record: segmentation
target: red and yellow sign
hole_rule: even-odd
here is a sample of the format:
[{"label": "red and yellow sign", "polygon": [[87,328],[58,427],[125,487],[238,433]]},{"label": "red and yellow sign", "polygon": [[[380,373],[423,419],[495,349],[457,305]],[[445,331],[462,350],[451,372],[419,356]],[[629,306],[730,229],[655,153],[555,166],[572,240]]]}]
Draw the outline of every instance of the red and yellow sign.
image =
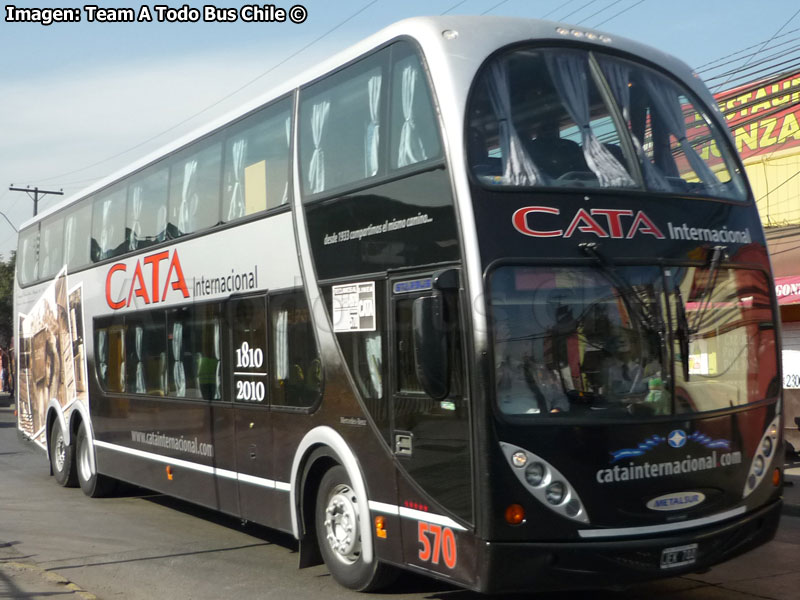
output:
[{"label": "red and yellow sign", "polygon": [[[766,152],[770,153],[800,145],[800,71],[778,80],[761,81],[716,94],[715,97],[735,139],[737,149],[743,160]],[[705,148],[705,152],[714,152],[717,148]]]}]

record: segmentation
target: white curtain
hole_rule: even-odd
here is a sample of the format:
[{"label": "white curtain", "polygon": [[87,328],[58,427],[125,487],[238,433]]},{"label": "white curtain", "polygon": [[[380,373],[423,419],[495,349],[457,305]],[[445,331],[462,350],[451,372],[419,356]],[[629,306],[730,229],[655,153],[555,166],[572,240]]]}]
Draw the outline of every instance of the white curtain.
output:
[{"label": "white curtain", "polygon": [[601,187],[634,187],[635,183],[624,167],[597,138],[590,125],[588,57],[581,53],[546,53],[545,58],[549,73],[556,89],[570,116],[581,131],[583,152],[587,165],[597,177]]},{"label": "white curtain", "polygon": [[186,379],[184,366],[182,360],[182,333],[183,327],[181,322],[175,322],[173,325],[172,351],[173,355],[173,375],[177,396],[182,397],[186,395]]},{"label": "white curtain", "polygon": [[108,199],[103,202],[102,215],[102,229],[100,237],[100,259],[107,258],[110,254],[111,248],[109,247],[115,235],[114,226],[111,222],[113,202],[112,199]]},{"label": "white curtain", "polygon": [[197,191],[196,177],[198,165],[198,161],[195,158],[186,162],[184,169],[184,175],[181,201],[179,209],[178,222],[178,227],[180,234],[192,233],[195,229],[195,217],[199,203],[199,197]]},{"label": "white curtain", "polygon": [[166,206],[159,206],[157,217],[157,239],[159,242],[166,240],[167,218],[167,210]]},{"label": "white curtain", "polygon": [[51,271],[50,270],[51,255],[50,246],[50,229],[43,229],[42,234],[40,254],[40,275],[43,277],[50,275]]},{"label": "white curtain", "polygon": [[136,369],[135,389],[137,394],[143,394],[147,392],[146,387],[144,365],[142,361],[143,359],[143,328],[140,326],[136,326],[135,331],[135,353],[137,362]]},{"label": "white curtain", "polygon": [[215,385],[213,399],[217,400],[221,398],[222,382],[222,376],[221,353],[220,345],[221,337],[221,329],[219,320],[214,320],[214,356],[216,360]]},{"label": "white curtain", "polygon": [[100,378],[104,385],[107,385],[108,363],[107,331],[101,328],[98,332],[98,340],[97,355],[98,369],[100,376]]},{"label": "white curtain", "polygon": [[131,197],[131,221],[130,225],[129,250],[133,251],[138,248],[138,243],[141,238],[141,222],[140,224],[142,209],[142,195],[143,189],[141,185],[137,185],[133,187]]},{"label": "white curtain", "polygon": [[[289,157],[289,151],[291,139],[291,117],[286,117],[285,121],[286,147],[286,156]],[[283,194],[281,204],[286,204],[289,200],[289,179],[287,178],[285,185]]]},{"label": "white curtain", "polygon": [[712,190],[719,185],[719,181],[709,167],[696,151],[687,139],[686,120],[680,98],[681,94],[677,87],[665,78],[645,72],[643,77],[648,93],[658,115],[670,134],[677,139],[684,154],[696,176]]},{"label": "white curtain", "polygon": [[323,142],[324,129],[327,121],[331,106],[330,102],[325,99],[313,105],[311,122],[312,138],[314,148],[309,167],[308,181],[310,193],[315,193],[324,191],[325,187],[325,172]]},{"label": "white curtain", "polygon": [[65,255],[64,260],[65,264],[69,265],[73,263],[73,259],[75,255],[75,245],[76,241],[75,237],[76,217],[72,216],[67,218],[65,223],[64,242]]},{"label": "white curtain", "polygon": [[370,117],[366,132],[365,143],[365,177],[371,177],[377,174],[379,166],[380,114],[379,116],[382,75],[376,75],[369,78],[367,85]]},{"label": "white curtain", "polygon": [[247,148],[247,139],[241,138],[233,143],[231,148],[233,187],[231,194],[230,202],[227,219],[229,221],[243,217],[246,211],[243,186],[244,174],[244,158]]},{"label": "white curtain", "polygon": [[369,370],[371,382],[376,394],[376,398],[381,398],[383,394],[382,383],[382,358],[381,337],[380,333],[367,334],[366,341],[366,354]]},{"label": "white curtain", "polygon": [[398,153],[397,166],[404,167],[425,160],[427,156],[421,137],[417,131],[414,116],[414,102],[416,85],[420,70],[415,65],[409,65],[403,68],[401,82],[401,96],[403,117],[404,121],[401,128]]},{"label": "white curtain", "polygon": [[[620,107],[626,124],[630,128],[631,118],[630,109],[631,105],[630,96],[630,68],[616,61],[602,60],[603,71],[615,98]],[[652,190],[669,191],[670,187],[662,175],[654,166],[645,153],[642,143],[633,132],[629,129],[634,148],[642,168],[647,187]]]},{"label": "white curtain", "polygon": [[536,166],[523,148],[519,134],[513,123],[512,116],[512,110],[507,69],[504,61],[497,60],[492,63],[486,80],[489,98],[498,121],[498,131],[502,155],[503,183],[509,185],[519,185],[523,186],[532,185],[541,182],[543,178]]},{"label": "white curtain", "polygon": [[278,313],[275,324],[274,339],[275,337],[275,378],[280,381],[288,379],[289,370],[288,357],[288,313],[285,309]]}]

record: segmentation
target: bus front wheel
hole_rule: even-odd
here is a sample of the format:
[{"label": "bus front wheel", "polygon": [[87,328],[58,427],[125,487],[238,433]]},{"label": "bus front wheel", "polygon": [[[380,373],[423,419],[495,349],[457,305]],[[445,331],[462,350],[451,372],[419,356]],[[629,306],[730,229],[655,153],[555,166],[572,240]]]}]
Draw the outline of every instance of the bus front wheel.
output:
[{"label": "bus front wheel", "polygon": [[54,477],[57,483],[64,487],[75,487],[77,484],[74,453],[74,445],[66,443],[64,434],[59,420],[55,419],[51,427],[50,436],[50,445],[49,449],[51,466]]},{"label": "bus front wheel", "polygon": [[107,496],[113,491],[115,483],[114,479],[98,474],[93,466],[93,448],[88,438],[85,424],[81,423],[79,429],[76,442],[77,450],[76,465],[77,463],[77,474],[78,482],[85,495],[93,498]]},{"label": "bus front wheel", "polygon": [[315,521],[318,544],[325,563],[334,578],[343,586],[358,591],[373,591],[389,585],[397,576],[395,570],[389,566],[381,563],[375,558],[369,563],[364,561],[362,553],[362,542],[360,534],[360,519],[370,517],[359,513],[358,499],[344,467],[338,464],[326,472],[322,479],[318,490],[315,512]]}]

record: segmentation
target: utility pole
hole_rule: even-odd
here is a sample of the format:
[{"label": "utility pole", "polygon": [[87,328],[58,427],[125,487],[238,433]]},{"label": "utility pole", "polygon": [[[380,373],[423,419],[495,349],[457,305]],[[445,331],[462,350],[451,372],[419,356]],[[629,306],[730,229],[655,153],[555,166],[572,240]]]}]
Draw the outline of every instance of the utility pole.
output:
[{"label": "utility pole", "polygon": [[54,195],[63,195],[63,189],[58,191],[42,190],[37,187],[31,188],[28,186],[25,188],[14,187],[13,182],[9,188],[10,191],[18,191],[27,193],[34,203],[33,216],[38,215],[38,204],[39,198],[49,194]]}]

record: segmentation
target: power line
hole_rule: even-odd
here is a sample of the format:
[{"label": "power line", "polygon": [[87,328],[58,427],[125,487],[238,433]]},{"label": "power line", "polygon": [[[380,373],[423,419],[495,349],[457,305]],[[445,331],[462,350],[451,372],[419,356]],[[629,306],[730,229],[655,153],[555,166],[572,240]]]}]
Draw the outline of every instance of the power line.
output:
[{"label": "power line", "polygon": [[[760,50],[753,54],[753,56],[761,52],[763,49],[765,47],[776,38],[776,37],[800,12],[800,8],[793,16],[777,30],[770,39],[765,42]],[[748,59],[743,66],[744,67],[751,61]],[[720,85],[726,85],[727,81],[726,82]]]},{"label": "power line", "polygon": [[488,9],[481,13],[481,15],[485,15],[493,11],[493,10],[509,1],[507,0],[502,0],[496,4]]},{"label": "power line", "polygon": [[542,16],[541,18],[544,19],[548,17],[562,8],[563,8],[572,3],[575,0],[567,0],[567,1],[553,9],[549,12]]},{"label": "power line", "polygon": [[560,18],[559,17],[559,21],[563,21],[565,20],[574,14],[593,4],[599,0],[590,0],[590,1],[569,13]]},{"label": "power line", "polygon": [[442,11],[441,15],[445,15],[465,3],[468,0],[461,0],[443,12]]},{"label": "power line", "polygon": [[[731,53],[703,64],[694,69],[699,73],[703,72],[699,70],[709,66],[742,53],[757,47],[761,42],[757,44],[753,44],[753,45]],[[796,32],[800,31],[800,28],[796,29],[793,29],[781,35],[773,36],[772,40],[776,40]],[[757,52],[753,52],[753,54],[757,54]]]},{"label": "power line", "polygon": [[[727,59],[743,53],[759,45],[756,44],[733,53],[696,67],[695,71],[700,74],[729,64],[733,64],[740,61],[745,58],[756,54],[759,52],[755,52],[741,56],[732,60],[726,61]],[[770,50],[783,46],[799,39],[798,37],[795,37],[775,45],[769,47]],[[795,32],[800,31],[800,29],[796,29],[777,37],[784,37]]]},{"label": "power line", "polygon": [[203,109],[191,115],[185,119],[138,144],[114,155],[85,167],[47,178],[42,179],[42,181],[49,181],[84,171],[119,157],[141,147],[174,130],[240,92],[309,48],[362,13],[379,0],[372,0],[365,5],[337,24],[298,50],[283,59],[265,71],[230,93]]},{"label": "power line", "polygon": [[592,27],[596,29],[600,27],[606,23],[627,12],[633,8],[644,2],[646,0],[639,0],[639,1],[616,14],[602,22]]},{"label": "power line", "polygon": [[624,0],[615,0],[610,4],[590,15],[586,17],[577,23],[575,24],[579,25],[587,21],[604,12],[612,7],[617,4]]},{"label": "power line", "polygon": [[757,202],[762,200],[768,197],[772,193],[773,193],[779,189],[793,179],[799,175],[800,175],[800,171],[797,171],[786,179],[781,183],[773,188],[769,190],[763,195],[756,200]]}]

